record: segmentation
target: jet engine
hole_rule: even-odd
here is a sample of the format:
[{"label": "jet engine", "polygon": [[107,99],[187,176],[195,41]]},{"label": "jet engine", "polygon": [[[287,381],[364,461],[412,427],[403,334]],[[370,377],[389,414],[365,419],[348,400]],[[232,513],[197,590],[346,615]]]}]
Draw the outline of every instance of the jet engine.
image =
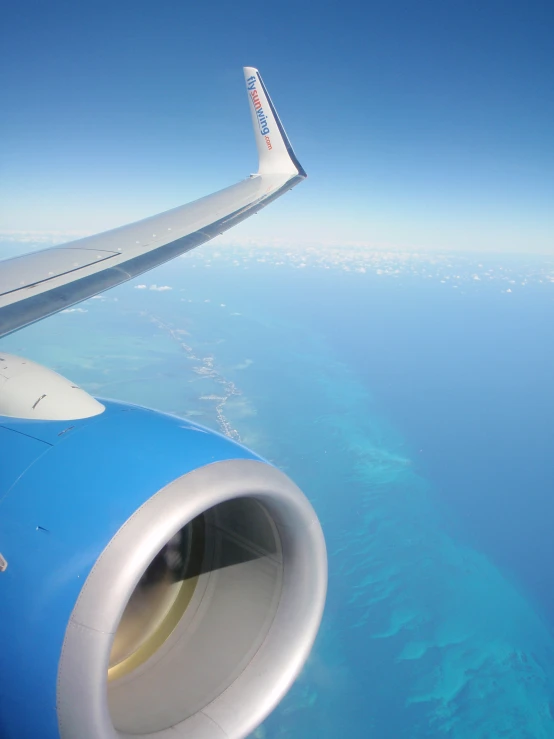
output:
[{"label": "jet engine", "polygon": [[318,519],[306,497],[283,473],[234,441],[187,420],[114,401],[96,400],[62,377],[27,360],[5,355],[0,358],[0,736],[4,739],[170,739],[239,739],[254,730],[286,693],[308,657],[320,623],[325,600],[327,573],[325,544]]}]

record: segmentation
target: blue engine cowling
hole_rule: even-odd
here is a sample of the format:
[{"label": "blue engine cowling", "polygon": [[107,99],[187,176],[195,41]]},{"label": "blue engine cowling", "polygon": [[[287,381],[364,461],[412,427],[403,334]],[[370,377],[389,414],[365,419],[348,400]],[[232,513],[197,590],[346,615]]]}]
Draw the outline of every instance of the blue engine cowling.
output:
[{"label": "blue engine cowling", "polygon": [[[129,736],[207,738],[244,737],[258,725],[286,692],[305,661],[319,627],[326,590],[325,546],[319,523],[308,501],[286,476],[242,446],[225,437],[177,417],[111,401],[102,401],[106,410],[92,417],[71,421],[37,421],[0,417],[0,736],[4,739],[113,739]],[[202,528],[195,545],[201,562],[193,574],[179,576],[179,585],[194,583],[180,612],[173,603],[177,585],[158,569],[169,558],[169,545],[195,524]],[[111,677],[114,643],[123,628],[132,643],[124,672]],[[128,616],[130,604],[137,602],[138,612]],[[158,589],[169,606],[158,604]],[[146,643],[150,651],[136,658]]]}]

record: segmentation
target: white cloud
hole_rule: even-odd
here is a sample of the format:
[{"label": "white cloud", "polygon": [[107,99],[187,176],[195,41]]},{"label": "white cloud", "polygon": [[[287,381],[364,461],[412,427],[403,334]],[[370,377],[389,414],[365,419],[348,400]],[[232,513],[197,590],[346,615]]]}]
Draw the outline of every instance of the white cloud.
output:
[{"label": "white cloud", "polygon": [[171,286],[166,285],[162,285],[158,286],[157,284],[153,284],[149,286],[145,284],[139,284],[134,286],[136,290],[137,289],[142,290],[148,289],[152,291],[156,291],[160,292],[169,291],[173,289]]},{"label": "white cloud", "polygon": [[75,313],[73,312],[82,313],[87,313],[88,311],[87,309],[79,308],[69,308],[61,311],[61,313]]}]

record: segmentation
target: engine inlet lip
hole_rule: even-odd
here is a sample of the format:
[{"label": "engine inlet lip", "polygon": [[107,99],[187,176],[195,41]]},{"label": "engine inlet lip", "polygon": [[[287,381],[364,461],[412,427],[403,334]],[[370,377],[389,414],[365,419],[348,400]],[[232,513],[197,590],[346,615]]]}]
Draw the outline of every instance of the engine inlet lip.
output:
[{"label": "engine inlet lip", "polygon": [[[182,737],[194,737],[201,721],[212,727],[219,725],[230,739],[244,737],[257,726],[282,698],[303,666],[319,628],[326,596],[327,568],[325,545],[319,522],[308,500],[284,474],[264,462],[252,460],[230,460],[211,464],[193,471],[174,481],[148,499],[122,526],[103,551],[83,586],[67,627],[58,674],[58,722],[62,739],[122,739],[125,735],[115,729],[108,709],[106,690],[108,663],[114,635],[127,602],[149,564],[164,545],[187,523],[214,506],[234,498],[251,497],[263,504],[278,528],[284,555],[284,573],[283,594],[270,632],[249,666],[227,689],[200,712],[175,727]],[[273,665],[264,681],[257,678],[255,661]]]}]

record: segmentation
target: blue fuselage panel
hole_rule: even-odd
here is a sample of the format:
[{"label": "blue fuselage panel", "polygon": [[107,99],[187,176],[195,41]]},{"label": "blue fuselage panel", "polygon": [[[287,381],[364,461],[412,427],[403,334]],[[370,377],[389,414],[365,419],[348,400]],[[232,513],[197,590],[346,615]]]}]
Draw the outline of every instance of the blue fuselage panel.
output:
[{"label": "blue fuselage panel", "polygon": [[45,442],[0,425],[0,503],[12,486],[34,461],[50,449],[51,445]]},{"label": "blue fuselage panel", "polygon": [[225,459],[258,459],[252,452],[222,436],[175,417],[124,404],[103,401],[107,409],[99,416],[75,423],[15,421],[0,417],[0,552],[9,564],[5,572],[0,573],[1,626],[0,631],[0,736],[4,739],[53,739],[58,736],[56,708],[56,684],[58,664],[67,624],[82,586],[97,558],[120,527],[145,501],[170,482],[192,470]]}]

